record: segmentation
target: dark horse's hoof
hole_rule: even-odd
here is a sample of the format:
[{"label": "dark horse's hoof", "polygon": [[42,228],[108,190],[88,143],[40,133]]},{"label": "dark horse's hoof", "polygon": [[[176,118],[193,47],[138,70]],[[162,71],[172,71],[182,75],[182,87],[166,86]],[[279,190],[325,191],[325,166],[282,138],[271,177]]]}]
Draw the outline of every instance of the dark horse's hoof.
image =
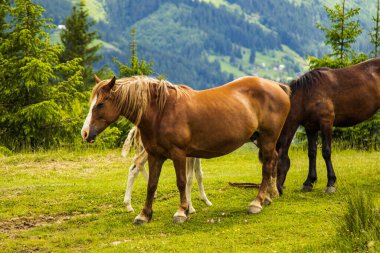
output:
[{"label": "dark horse's hoof", "polygon": [[303,185],[302,189],[300,190],[303,192],[311,192],[313,188],[313,186],[311,185]]},{"label": "dark horse's hoof", "polygon": [[146,223],[146,221],[138,219],[135,219],[133,223],[135,225],[144,225],[142,224]]},{"label": "dark horse's hoof", "polygon": [[146,222],[145,221],[141,220],[135,220],[133,223],[133,224],[138,225],[142,225]]},{"label": "dark horse's hoof", "polygon": [[332,193],[336,192],[336,187],[334,186],[327,186],[325,192],[326,193]]}]

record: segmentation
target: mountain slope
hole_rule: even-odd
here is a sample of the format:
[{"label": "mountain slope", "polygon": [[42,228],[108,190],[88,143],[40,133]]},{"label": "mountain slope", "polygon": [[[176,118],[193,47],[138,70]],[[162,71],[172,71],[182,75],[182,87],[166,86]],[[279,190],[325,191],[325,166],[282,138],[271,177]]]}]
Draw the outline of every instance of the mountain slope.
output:
[{"label": "mountain slope", "polygon": [[[290,0],[286,1],[270,0],[205,0],[199,1],[187,0],[87,0],[90,15],[97,21],[95,28],[102,36],[105,46],[101,53],[104,57],[103,61],[96,66],[100,67],[105,64],[115,67],[112,62],[112,56],[124,61],[129,58],[130,31],[132,27],[136,28],[138,50],[139,56],[153,62],[155,72],[166,75],[168,79],[176,83],[185,83],[199,89],[222,84],[239,76],[256,74],[267,78],[285,81],[293,78],[305,68],[305,55],[318,55],[326,53],[326,48],[323,44],[324,36],[314,25],[318,20],[327,25],[327,19],[320,1],[309,1]],[[51,0],[40,1],[47,10],[46,15],[53,18],[56,24],[62,23],[64,17],[70,13],[72,2],[76,3],[79,0]],[[366,35],[371,26],[370,17],[372,2],[368,0],[363,1],[349,0],[349,5],[356,6],[361,5],[363,9],[361,19],[363,26],[366,30],[356,46],[367,51],[371,49]],[[320,0],[331,5],[336,1]]]}]

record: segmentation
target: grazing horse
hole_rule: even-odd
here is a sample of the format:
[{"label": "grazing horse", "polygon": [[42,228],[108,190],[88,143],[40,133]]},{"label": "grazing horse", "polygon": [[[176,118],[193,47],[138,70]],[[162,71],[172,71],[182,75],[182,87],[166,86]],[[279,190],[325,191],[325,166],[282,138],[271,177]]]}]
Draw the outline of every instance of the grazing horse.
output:
[{"label": "grazing horse", "polygon": [[[145,165],[148,160],[148,155],[146,151],[143,146],[138,128],[136,126],[131,129],[125,142],[122,149],[122,156],[125,157],[127,156],[131,147],[134,146],[136,151],[135,155],[133,159],[133,163],[130,167],[128,177],[127,185],[125,193],[124,202],[126,206],[128,212],[133,212],[134,210],[131,204],[131,198],[133,185],[140,171],[148,182],[149,177],[145,169]],[[205,192],[203,184],[203,175],[202,170],[201,163],[199,158],[188,157],[186,161],[186,177],[187,181],[186,190],[186,195],[189,206],[189,213],[191,214],[196,212],[196,211],[192,204],[191,197],[191,190],[193,182],[194,174],[197,179],[200,199],[208,206],[211,206],[212,204],[208,199]]]},{"label": "grazing horse", "polygon": [[149,176],[145,205],[141,212],[135,219],[135,224],[140,224],[151,221],[153,211],[152,205],[162,166],[165,160],[169,159],[173,160],[176,176],[177,185],[180,195],[180,207],[174,215],[174,222],[183,222],[187,219],[188,203],[185,192],[186,188],[186,157],[211,158],[225,155],[237,149],[250,140],[257,139],[257,144],[259,148],[259,157],[262,162],[262,182],[259,192],[248,208],[249,213],[259,213],[262,209],[262,204],[266,198],[269,202],[271,197],[278,196],[275,167],[277,159],[276,143],[290,108],[289,87],[279,83],[257,77],[244,77],[219,87],[201,91],[196,91],[184,85],[174,85],[165,80],[159,80],[144,76],[100,81],[97,77],[97,84],[93,89],[90,100],[90,109],[82,129],[82,137],[88,142],[94,142],[97,135],[101,133],[106,127],[118,119],[120,115],[124,116],[138,127],[144,147],[148,154]]},{"label": "grazing horse", "polygon": [[380,58],[375,58],[349,67],[338,69],[321,68],[310,71],[295,80],[291,82],[291,109],[278,141],[277,148],[279,155],[277,167],[277,184],[279,192],[282,193],[285,179],[290,166],[290,162],[288,154],[288,150],[294,135],[299,125],[305,126],[308,142],[309,172],[306,180],[303,184],[303,191],[311,191],[314,183],[317,179],[316,166],[316,162],[318,131],[321,131],[322,139],[322,153],[327,169],[327,175],[328,179],[326,192],[334,192],[336,179],[331,160],[331,147],[333,127],[349,127],[368,119],[375,114],[380,107]]}]

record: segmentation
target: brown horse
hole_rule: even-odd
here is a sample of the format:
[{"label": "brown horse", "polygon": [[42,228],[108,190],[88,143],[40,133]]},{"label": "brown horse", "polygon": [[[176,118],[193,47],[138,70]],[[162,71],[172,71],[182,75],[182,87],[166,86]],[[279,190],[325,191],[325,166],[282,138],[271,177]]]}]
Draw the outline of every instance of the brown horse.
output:
[{"label": "brown horse", "polygon": [[148,154],[149,176],[146,201],[143,210],[135,219],[136,224],[150,221],[152,216],[152,205],[162,166],[166,159],[172,159],[175,169],[178,189],[180,193],[180,206],[174,217],[174,222],[184,222],[187,218],[188,203],[185,192],[186,188],[186,157],[210,158],[225,155],[235,150],[248,141],[257,138],[257,144],[259,148],[259,156],[263,164],[262,169],[263,176],[260,190],[255,200],[251,202],[248,211],[253,214],[261,211],[263,201],[271,199],[266,197],[267,187],[270,197],[277,197],[278,193],[275,181],[276,176],[275,165],[277,160],[276,143],[290,108],[290,101],[287,93],[291,90],[284,85],[257,77],[244,77],[217,88],[201,91],[196,91],[184,85],[174,85],[167,81],[141,76],[135,77],[101,81],[96,77],[97,83],[92,92],[90,110],[82,130],[82,137],[89,142],[93,142],[96,136],[121,115],[133,122],[140,130],[142,142]]},{"label": "brown horse", "polygon": [[318,131],[321,131],[322,139],[322,153],[327,169],[327,175],[328,179],[326,192],[334,192],[336,179],[331,160],[331,146],[333,126],[342,127],[352,126],[370,118],[380,107],[380,58],[375,58],[349,67],[338,69],[333,69],[325,68],[315,69],[294,80],[290,85],[292,91],[291,98],[291,109],[278,141],[277,148],[279,155],[277,170],[278,175],[277,182],[278,189],[282,194],[285,178],[290,166],[290,161],[288,155],[288,150],[294,135],[299,125],[305,126],[308,142],[309,172],[306,180],[303,184],[303,191],[311,191],[314,183],[317,179],[316,166],[317,143]]}]

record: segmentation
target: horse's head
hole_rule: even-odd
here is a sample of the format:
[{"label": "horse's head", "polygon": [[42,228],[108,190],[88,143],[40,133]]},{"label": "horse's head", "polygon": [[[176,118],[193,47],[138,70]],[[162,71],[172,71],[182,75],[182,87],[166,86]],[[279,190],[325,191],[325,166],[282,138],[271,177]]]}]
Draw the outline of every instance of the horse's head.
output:
[{"label": "horse's head", "polygon": [[111,91],[114,86],[116,82],[115,76],[112,80],[105,81],[101,81],[96,75],[95,80],[97,83],[93,91],[91,103],[89,111],[81,131],[82,138],[88,142],[94,142],[97,135],[101,133],[105,128],[118,119],[119,115],[114,99],[114,95]]}]

